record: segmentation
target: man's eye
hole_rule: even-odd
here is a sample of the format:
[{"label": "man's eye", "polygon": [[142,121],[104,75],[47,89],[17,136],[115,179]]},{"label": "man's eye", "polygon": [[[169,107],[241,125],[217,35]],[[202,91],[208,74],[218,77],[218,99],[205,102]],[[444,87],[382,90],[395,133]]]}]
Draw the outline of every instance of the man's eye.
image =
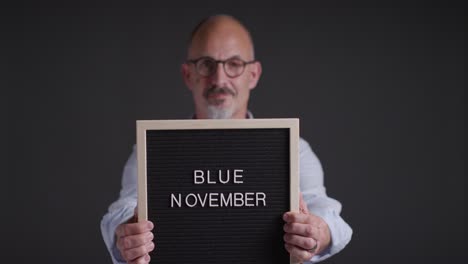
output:
[{"label": "man's eye", "polygon": [[228,66],[228,67],[233,68],[243,67],[241,66],[243,65],[242,61],[238,60],[230,60],[227,62]]},{"label": "man's eye", "polygon": [[213,62],[212,60],[202,60],[200,64],[201,64],[201,66],[208,68],[212,68],[214,63]]}]

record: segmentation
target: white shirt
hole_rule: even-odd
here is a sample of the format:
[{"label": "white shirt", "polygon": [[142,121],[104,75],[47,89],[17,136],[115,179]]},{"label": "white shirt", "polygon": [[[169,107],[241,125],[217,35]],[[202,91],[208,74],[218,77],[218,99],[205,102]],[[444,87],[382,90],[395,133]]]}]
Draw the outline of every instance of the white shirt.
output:
[{"label": "white shirt", "polygon": [[[319,255],[315,255],[308,263],[315,263],[323,260],[339,252],[351,241],[352,229],[340,216],[341,208],[341,204],[336,200],[327,196],[323,181],[323,171],[320,162],[306,141],[301,138],[299,143],[300,157],[300,190],[307,205],[310,212],[320,217],[328,224],[331,235],[331,245]],[[121,264],[125,263],[116,246],[115,231],[117,226],[129,220],[134,214],[134,210],[137,205],[137,169],[136,146],[134,146],[133,151],[127,161],[123,170],[122,185],[119,197],[116,201],[111,204],[107,212],[103,217],[101,221],[101,230],[104,241],[109,251],[114,264]]]}]

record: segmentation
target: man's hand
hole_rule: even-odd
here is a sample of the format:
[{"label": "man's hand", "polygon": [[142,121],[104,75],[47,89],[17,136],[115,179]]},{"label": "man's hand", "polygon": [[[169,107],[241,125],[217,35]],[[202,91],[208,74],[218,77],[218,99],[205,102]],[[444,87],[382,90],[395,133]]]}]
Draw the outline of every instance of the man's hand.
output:
[{"label": "man's hand", "polygon": [[[154,226],[151,221],[135,222],[131,222],[132,220],[128,222],[120,225],[116,229],[116,234],[117,240],[116,245],[120,252],[122,257],[130,264],[138,264],[149,263],[150,259],[149,253],[155,249],[155,245],[152,241],[154,237],[153,233],[151,231]],[[136,221],[136,217],[134,217],[132,221]]]},{"label": "man's hand", "polygon": [[288,212],[283,215],[283,219],[286,223],[284,226],[285,236],[284,234],[285,247],[292,257],[295,262],[301,262],[310,260],[315,255],[319,253],[328,247],[331,241],[330,232],[327,223],[321,218],[310,213],[309,212],[301,194],[300,197],[300,213],[294,212]]}]

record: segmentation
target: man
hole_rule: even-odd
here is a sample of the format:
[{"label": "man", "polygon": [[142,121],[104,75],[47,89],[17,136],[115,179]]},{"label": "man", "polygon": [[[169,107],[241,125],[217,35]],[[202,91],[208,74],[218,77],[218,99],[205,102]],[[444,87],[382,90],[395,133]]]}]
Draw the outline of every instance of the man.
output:
[{"label": "man", "polygon": [[[253,43],[249,31],[237,20],[227,15],[216,15],[203,20],[193,31],[188,49],[188,59],[182,66],[182,75],[186,85],[192,92],[195,109],[194,119],[228,119],[253,118],[248,110],[249,92],[256,86],[262,72],[261,63],[255,60]],[[340,218],[341,205],[338,201],[327,197],[323,183],[323,175],[320,163],[306,141],[300,140],[300,212],[286,212],[283,216],[284,222],[284,238],[285,248],[297,262],[318,262],[342,250],[351,239],[352,229]],[[151,221],[136,222],[137,193],[136,158],[134,151],[130,157],[124,169],[120,198],[109,207],[109,212],[102,218],[101,227],[103,236],[114,263],[148,263],[150,259],[149,253],[155,249],[153,230],[154,225]],[[154,232],[157,235],[157,226]]]}]

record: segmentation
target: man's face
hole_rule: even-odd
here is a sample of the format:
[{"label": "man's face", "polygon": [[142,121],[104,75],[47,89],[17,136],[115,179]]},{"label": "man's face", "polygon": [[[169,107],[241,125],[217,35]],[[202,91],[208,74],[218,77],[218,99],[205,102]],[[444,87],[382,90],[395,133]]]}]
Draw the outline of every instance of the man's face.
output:
[{"label": "man's face", "polygon": [[[197,118],[205,119],[208,118],[245,118],[247,111],[250,90],[256,86],[261,73],[261,67],[259,62],[255,62],[250,64],[246,64],[243,73],[236,77],[229,77],[225,70],[222,63],[215,64],[213,73],[209,76],[202,76],[194,63],[183,63],[182,68],[184,80],[188,88],[192,91]],[[189,60],[195,60],[204,57],[222,61],[235,58],[247,62],[253,60],[253,48],[246,32],[238,28],[216,28],[209,32],[195,38],[192,43],[189,53]]]}]

